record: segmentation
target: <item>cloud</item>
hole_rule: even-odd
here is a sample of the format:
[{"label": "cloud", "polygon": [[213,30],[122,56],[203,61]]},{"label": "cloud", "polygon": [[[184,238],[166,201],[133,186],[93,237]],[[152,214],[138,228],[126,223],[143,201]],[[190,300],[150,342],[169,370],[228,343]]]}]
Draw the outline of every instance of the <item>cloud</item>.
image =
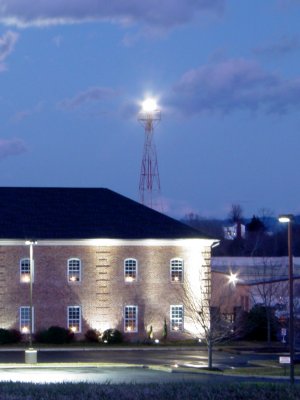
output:
[{"label": "cloud", "polygon": [[15,113],[11,119],[13,122],[18,123],[32,116],[33,115],[38,113],[41,112],[41,111],[43,107],[43,103],[41,102],[40,101],[37,105],[30,109],[22,110]]},{"label": "cloud", "polygon": [[10,140],[0,139],[0,160],[10,156],[16,156],[21,154],[27,151],[27,148],[24,142],[20,139],[15,138]]},{"label": "cloud", "polygon": [[4,63],[6,59],[9,55],[13,51],[19,35],[17,33],[10,31],[6,31],[0,38],[0,71],[2,71],[6,69],[5,63]]},{"label": "cloud", "polygon": [[63,100],[59,103],[59,107],[63,109],[69,110],[73,110],[89,102],[101,101],[105,100],[106,101],[111,99],[120,95],[121,93],[111,88],[99,87],[94,87],[82,92],[81,92],[72,98]]},{"label": "cloud", "polygon": [[290,53],[299,49],[300,49],[300,39],[297,37],[289,37],[285,36],[276,42],[270,43],[265,45],[259,46],[253,49],[253,52],[257,55],[275,56],[279,56]]},{"label": "cloud", "polygon": [[141,22],[147,25],[158,26],[165,28],[170,28],[187,23],[193,19],[196,14],[200,14],[207,11],[215,13],[219,13],[223,10],[226,0],[128,0],[109,0],[43,0],[35,1],[13,0],[0,0],[0,23],[21,27],[34,26],[42,26],[92,21],[108,21],[122,23],[134,23]]},{"label": "cloud", "polygon": [[264,70],[257,61],[242,59],[231,59],[216,63],[208,64],[186,72],[181,78],[173,87],[171,95],[169,99],[171,106],[186,115],[209,113],[215,113],[226,114],[238,110],[247,110],[249,111],[262,110],[268,113],[282,114],[300,106],[300,77],[287,80],[276,74]]}]

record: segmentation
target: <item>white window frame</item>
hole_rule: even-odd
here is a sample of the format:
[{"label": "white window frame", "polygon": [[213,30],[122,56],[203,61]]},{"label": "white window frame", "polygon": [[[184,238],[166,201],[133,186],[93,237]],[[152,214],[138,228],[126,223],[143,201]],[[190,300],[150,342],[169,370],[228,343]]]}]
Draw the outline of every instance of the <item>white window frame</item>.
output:
[{"label": "white window frame", "polygon": [[[71,306],[68,306],[67,309],[67,326],[72,332],[77,333],[81,333],[82,323],[82,317],[81,306],[75,305]],[[71,315],[76,309],[76,313],[79,312],[77,317]]]},{"label": "white window frame", "polygon": [[[21,306],[19,309],[19,324],[20,332],[24,334],[29,334],[30,332],[30,306]],[[32,333],[34,333],[34,307],[32,307],[32,329]],[[25,317],[24,313],[26,312],[28,315]]]},{"label": "white window frame", "polygon": [[[23,283],[30,283],[31,274],[31,270],[30,259],[31,258],[25,257],[21,259],[20,260],[20,282]],[[32,279],[34,283],[34,267],[32,270]]]},{"label": "white window frame", "polygon": [[[81,260],[78,258],[73,257],[73,258],[68,259],[67,263],[68,281],[70,283],[77,283],[81,282],[81,271],[82,269]],[[75,262],[79,264],[77,265],[73,265],[71,264]]]},{"label": "white window frame", "polygon": [[[129,333],[134,333],[138,332],[138,306],[136,305],[128,305],[124,306],[124,332]],[[133,316],[129,316],[127,315],[131,312],[133,312]]]},{"label": "white window frame", "polygon": [[170,279],[172,283],[183,283],[184,279],[184,260],[180,258],[174,258],[170,260]]},{"label": "white window frame", "polygon": [[171,305],[170,308],[170,328],[172,332],[176,332],[180,331],[180,332],[184,330],[184,309],[183,305]]},{"label": "white window frame", "polygon": [[125,282],[135,282],[137,281],[138,273],[138,263],[137,259],[131,258],[126,258],[124,261],[124,278]]}]

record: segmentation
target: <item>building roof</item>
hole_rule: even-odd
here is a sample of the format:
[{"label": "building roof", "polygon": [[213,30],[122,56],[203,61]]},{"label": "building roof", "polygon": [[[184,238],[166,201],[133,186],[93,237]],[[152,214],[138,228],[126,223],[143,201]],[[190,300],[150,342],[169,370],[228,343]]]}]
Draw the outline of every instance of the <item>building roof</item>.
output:
[{"label": "building roof", "polygon": [[[288,280],[288,264],[289,262],[288,257],[231,257],[211,257],[211,264],[212,272],[228,275],[232,273],[237,275],[238,280],[238,284],[253,285],[264,283],[269,283]],[[300,257],[293,257],[293,262],[294,278],[299,280],[300,274]]]},{"label": "building roof", "polygon": [[197,230],[108,189],[100,188],[39,188],[17,187],[0,187],[0,239],[28,239],[32,240],[53,239],[87,239],[102,238],[125,239],[174,239],[197,238],[207,238]]}]

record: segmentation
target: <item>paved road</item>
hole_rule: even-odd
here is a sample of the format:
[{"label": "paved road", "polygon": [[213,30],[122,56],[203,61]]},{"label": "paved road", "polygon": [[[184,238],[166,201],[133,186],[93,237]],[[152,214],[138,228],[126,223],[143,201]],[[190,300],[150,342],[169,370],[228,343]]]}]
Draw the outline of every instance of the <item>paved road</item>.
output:
[{"label": "paved road", "polygon": [[[34,368],[24,363],[24,350],[10,351],[0,351],[0,381],[31,382],[39,383],[48,382],[77,382],[81,381],[101,383],[109,382],[113,383],[130,382],[140,383],[145,382],[157,382],[192,381],[208,382],[223,381],[265,381],[269,379],[257,378],[228,377],[205,374],[190,371],[189,373],[172,371],[180,371],[173,368],[176,364],[180,366],[190,366],[198,367],[207,365],[207,352],[199,349],[155,349],[151,348],[147,350],[134,350],[122,349],[87,350],[81,351],[77,349],[62,351],[44,350],[38,351],[38,363],[47,363],[47,366],[38,364]],[[213,357],[215,366],[239,367],[247,365],[247,361],[254,361],[260,359],[278,359],[278,355],[270,355],[250,354],[244,355],[215,351]],[[92,364],[88,366],[71,366],[81,362],[86,363],[108,363],[115,364],[115,366],[96,366]],[[71,363],[58,367],[51,366],[51,363]],[[130,366],[126,368],[119,367],[118,363],[126,364]],[[129,367],[135,364],[141,367]],[[20,365],[12,365],[12,363],[20,363]]]},{"label": "paved road", "polygon": [[[175,349],[151,349],[145,350],[123,350],[119,349],[111,350],[107,349],[103,350],[86,350],[82,351],[78,350],[56,351],[50,351],[44,350],[38,351],[38,363],[56,363],[60,362],[69,363],[79,362],[96,363],[119,363],[145,365],[157,365],[174,366],[175,364],[193,366],[198,367],[207,365],[207,355],[206,351],[195,349],[187,349],[183,350]],[[253,361],[261,359],[274,359],[278,360],[278,355],[271,355],[249,354],[243,355],[217,351],[213,355],[214,365],[222,367],[238,367],[247,365],[247,361]],[[24,350],[19,351],[0,351],[0,364],[11,363],[24,363]]]}]

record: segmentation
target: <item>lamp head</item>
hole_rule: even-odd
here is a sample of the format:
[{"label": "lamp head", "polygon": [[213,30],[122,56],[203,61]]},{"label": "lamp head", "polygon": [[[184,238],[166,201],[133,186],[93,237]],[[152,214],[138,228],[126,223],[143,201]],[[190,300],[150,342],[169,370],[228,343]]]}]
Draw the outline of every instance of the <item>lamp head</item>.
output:
[{"label": "lamp head", "polygon": [[293,221],[294,217],[292,214],[284,214],[286,215],[281,215],[278,217],[278,221],[281,223],[288,223]]},{"label": "lamp head", "polygon": [[233,273],[231,272],[228,278],[229,282],[229,283],[234,285],[236,284],[238,280],[237,273]]}]

